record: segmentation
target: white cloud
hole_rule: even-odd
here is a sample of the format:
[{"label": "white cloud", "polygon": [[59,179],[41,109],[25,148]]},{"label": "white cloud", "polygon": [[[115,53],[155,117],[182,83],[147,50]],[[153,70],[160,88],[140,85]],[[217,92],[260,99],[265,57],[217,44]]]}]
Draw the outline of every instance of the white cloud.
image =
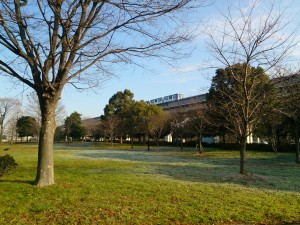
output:
[{"label": "white cloud", "polygon": [[179,76],[175,77],[173,81],[176,83],[180,84],[184,84],[195,81],[200,81],[201,79],[200,75],[198,76],[184,75],[186,76],[181,75],[177,75]]},{"label": "white cloud", "polygon": [[194,65],[189,65],[174,69],[173,69],[169,72],[174,73],[189,73],[193,72],[198,71],[200,70],[201,66],[200,64],[192,64]]}]

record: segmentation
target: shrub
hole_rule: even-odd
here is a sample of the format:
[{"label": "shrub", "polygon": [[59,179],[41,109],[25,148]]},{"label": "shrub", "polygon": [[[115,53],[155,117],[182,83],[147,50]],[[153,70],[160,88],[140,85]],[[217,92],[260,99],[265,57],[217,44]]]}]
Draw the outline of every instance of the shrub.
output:
[{"label": "shrub", "polygon": [[0,156],[0,177],[4,175],[4,173],[5,173],[15,168],[16,168],[17,164],[15,160],[12,156],[8,155],[3,155],[5,156]]}]

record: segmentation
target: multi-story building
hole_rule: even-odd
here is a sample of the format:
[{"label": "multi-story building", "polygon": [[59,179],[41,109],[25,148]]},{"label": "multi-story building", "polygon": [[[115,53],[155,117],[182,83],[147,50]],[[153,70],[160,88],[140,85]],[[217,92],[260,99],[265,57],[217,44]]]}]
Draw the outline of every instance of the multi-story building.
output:
[{"label": "multi-story building", "polygon": [[206,102],[206,94],[202,94],[194,96],[184,98],[184,95],[182,94],[175,94],[167,96],[159,98],[157,98],[146,102],[149,104],[156,104],[161,107],[164,108],[162,109],[168,111],[173,110],[187,110],[191,109],[196,106],[199,106],[199,104],[202,104]]},{"label": "multi-story building", "polygon": [[149,104],[161,104],[165,103],[179,100],[184,98],[184,95],[179,93],[171,95],[170,95],[163,97],[158,98],[150,100],[151,101],[145,101]]}]

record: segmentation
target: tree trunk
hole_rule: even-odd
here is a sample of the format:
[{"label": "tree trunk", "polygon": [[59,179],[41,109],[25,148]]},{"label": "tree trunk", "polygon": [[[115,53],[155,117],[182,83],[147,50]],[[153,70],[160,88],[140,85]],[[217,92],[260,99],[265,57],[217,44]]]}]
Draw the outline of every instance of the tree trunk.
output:
[{"label": "tree trunk", "polygon": [[202,154],[204,151],[202,144],[202,136],[203,135],[199,134],[199,138],[198,142],[199,148],[199,154]]},{"label": "tree trunk", "polygon": [[180,149],[183,150],[183,141],[182,134],[180,134]]},{"label": "tree trunk", "polygon": [[67,144],[70,145],[70,137],[68,133],[67,136]]},{"label": "tree trunk", "polygon": [[54,172],[53,151],[53,147],[54,135],[56,126],[55,119],[55,113],[56,103],[50,103],[45,100],[40,104],[41,108],[42,116],[40,136],[39,140],[38,155],[38,162],[37,173],[35,181],[35,184],[42,187],[47,186],[54,184]]},{"label": "tree trunk", "polygon": [[123,119],[121,122],[121,131],[120,140],[120,144],[123,144],[123,140],[125,125],[123,124],[127,123],[125,121],[127,120]]},{"label": "tree trunk", "polygon": [[120,139],[120,144],[123,144],[123,127],[121,132]]},{"label": "tree trunk", "polygon": [[130,134],[131,148],[132,150],[134,145],[133,140],[133,130],[131,130]]},{"label": "tree trunk", "polygon": [[111,142],[111,147],[113,147],[113,143],[114,139],[113,141],[114,137],[112,134],[110,138]]},{"label": "tree trunk", "polygon": [[3,141],[2,139],[4,131],[4,121],[1,117],[0,124],[0,143],[4,142]]},{"label": "tree trunk", "polygon": [[143,141],[144,146],[147,146],[147,138],[145,133],[144,132],[142,139],[143,139],[142,143]]},{"label": "tree trunk", "polygon": [[295,130],[295,137],[296,153],[296,163],[300,164],[300,153],[299,138],[299,125],[300,124],[296,123]]},{"label": "tree trunk", "polygon": [[147,138],[147,146],[149,152],[150,150],[150,138],[148,133]]},{"label": "tree trunk", "polygon": [[132,150],[134,146],[133,139],[131,141],[131,148]]},{"label": "tree trunk", "polygon": [[278,136],[276,131],[275,130],[274,126],[273,125],[271,129],[272,129],[271,133],[272,131],[271,140],[271,145],[274,152],[277,152],[278,148],[277,149],[278,144],[277,146],[277,142],[276,140]]},{"label": "tree trunk", "polygon": [[240,146],[240,174],[244,174],[246,173],[245,168],[245,163],[246,149],[247,139],[246,137],[242,137],[241,139]]}]

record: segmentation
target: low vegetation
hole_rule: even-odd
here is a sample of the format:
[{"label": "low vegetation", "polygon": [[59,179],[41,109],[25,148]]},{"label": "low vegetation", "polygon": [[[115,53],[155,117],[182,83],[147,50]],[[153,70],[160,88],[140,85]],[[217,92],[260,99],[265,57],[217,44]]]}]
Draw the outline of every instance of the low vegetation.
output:
[{"label": "low vegetation", "polygon": [[248,152],[247,174],[242,176],[237,174],[239,166],[239,151],[223,151],[216,149],[205,149],[205,153],[201,155],[193,149],[181,149],[168,147],[154,148],[149,152],[145,147],[140,147],[133,150],[126,146],[108,148],[104,145],[95,147],[92,143],[72,144],[68,146],[63,144],[55,145],[56,185],[40,188],[32,185],[36,173],[37,145],[11,145],[9,152],[16,160],[19,165],[14,172],[7,174],[0,179],[1,190],[0,197],[0,224],[290,224],[300,222],[300,166],[294,163],[294,153]]},{"label": "low vegetation", "polygon": [[7,154],[3,156],[0,156],[0,177],[4,175],[6,173],[16,168],[17,164],[12,156],[11,156]]}]

